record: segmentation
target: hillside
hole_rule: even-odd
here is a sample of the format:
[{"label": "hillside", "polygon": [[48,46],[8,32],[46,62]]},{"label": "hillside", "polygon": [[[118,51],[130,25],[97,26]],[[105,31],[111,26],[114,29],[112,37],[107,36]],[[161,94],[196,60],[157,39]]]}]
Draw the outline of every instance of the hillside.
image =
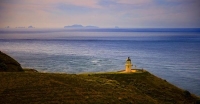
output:
[{"label": "hillside", "polygon": [[1,52],[0,53],[1,72],[3,70],[0,74],[0,104],[13,104],[20,103],[18,104],[37,103],[68,103],[78,103],[93,104],[100,103],[127,104],[131,103],[138,104],[200,104],[199,98],[187,91],[180,89],[164,80],[153,75],[146,71],[141,71],[134,73],[125,73],[117,72],[78,74],[71,74],[49,73],[39,73],[33,69],[26,69],[25,68],[23,72],[19,63],[15,60],[9,56]]},{"label": "hillside", "polygon": [[124,103],[147,104],[192,104],[197,101],[197,97],[191,94],[187,91],[182,90],[170,84],[166,81],[161,79],[154,76],[148,72],[140,73],[133,73],[129,74],[123,73],[112,73],[90,74],[78,74],[80,75],[72,74],[67,74],[45,73],[26,73],[6,72],[2,72],[0,75],[0,104],[13,104],[17,102],[20,103],[88,103],[92,104],[97,103]]},{"label": "hillside", "polygon": [[0,51],[0,72],[22,72],[23,70],[21,66],[16,60],[4,53]]}]

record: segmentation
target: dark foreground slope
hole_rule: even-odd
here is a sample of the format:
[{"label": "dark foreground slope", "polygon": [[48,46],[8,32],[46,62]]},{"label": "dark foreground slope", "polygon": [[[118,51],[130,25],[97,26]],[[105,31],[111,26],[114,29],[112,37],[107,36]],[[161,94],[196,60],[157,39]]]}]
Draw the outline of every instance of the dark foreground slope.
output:
[{"label": "dark foreground slope", "polygon": [[92,103],[90,104],[99,103],[112,103],[117,104],[121,103],[150,104],[193,104],[197,101],[197,97],[191,94],[187,91],[182,90],[178,88],[159,78],[158,78],[147,72],[141,73],[123,74],[117,73],[87,74],[82,74],[78,75],[70,74],[63,74],[41,73],[26,73],[6,72],[2,72],[0,75],[0,104],[33,103],[87,103],[85,104]]},{"label": "dark foreground slope", "polygon": [[23,70],[21,66],[16,60],[4,53],[0,51],[0,72],[22,72]]}]

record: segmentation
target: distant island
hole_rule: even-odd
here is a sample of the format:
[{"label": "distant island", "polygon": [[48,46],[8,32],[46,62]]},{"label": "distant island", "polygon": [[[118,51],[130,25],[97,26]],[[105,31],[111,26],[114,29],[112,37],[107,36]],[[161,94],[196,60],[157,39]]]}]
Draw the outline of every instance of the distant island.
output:
[{"label": "distant island", "polygon": [[[17,29],[22,29],[26,28],[26,27],[22,26],[14,27]],[[27,28],[35,28],[35,27],[31,25],[29,26]],[[10,26],[6,26],[5,28],[12,28]]]},{"label": "distant island", "polygon": [[28,27],[30,28],[20,27],[16,27],[16,29],[8,28],[6,28],[0,29],[0,34],[14,34],[18,33],[23,34],[39,33],[43,33],[60,32],[200,32],[200,28],[124,28],[120,27],[106,28],[101,28],[94,26],[87,26],[77,25],[73,25],[71,26],[65,26],[65,28],[49,28],[51,29],[39,28],[35,29],[35,27],[31,26]]},{"label": "distant island", "polygon": [[85,26],[78,24],[73,24],[75,25],[64,26],[65,29],[74,29],[72,30],[67,30],[70,31],[74,31],[89,32],[200,32],[200,28],[125,28],[116,26],[112,28],[101,28],[97,26]]},{"label": "distant island", "polygon": [[77,24],[73,24],[75,25],[65,26],[64,27],[64,28],[75,29],[98,29],[100,27],[96,26],[85,26]]},{"label": "distant island", "polygon": [[30,26],[27,27],[30,28],[34,28],[36,27]]}]

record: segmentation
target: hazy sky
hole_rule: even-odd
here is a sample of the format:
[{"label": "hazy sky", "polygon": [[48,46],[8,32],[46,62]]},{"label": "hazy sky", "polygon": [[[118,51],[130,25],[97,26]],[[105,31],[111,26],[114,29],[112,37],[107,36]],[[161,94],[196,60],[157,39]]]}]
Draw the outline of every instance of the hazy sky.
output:
[{"label": "hazy sky", "polygon": [[63,28],[64,26],[76,24],[81,24],[85,26],[88,25],[93,25],[101,27],[116,27],[114,26],[125,27],[139,28],[146,27],[200,27],[200,0],[0,0],[0,27],[3,28],[9,25],[11,28],[20,27],[27,27],[31,25],[37,28]]}]

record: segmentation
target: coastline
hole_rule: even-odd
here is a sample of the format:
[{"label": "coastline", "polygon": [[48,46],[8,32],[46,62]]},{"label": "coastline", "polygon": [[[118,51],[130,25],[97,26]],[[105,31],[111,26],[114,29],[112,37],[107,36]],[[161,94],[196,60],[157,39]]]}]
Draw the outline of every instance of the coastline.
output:
[{"label": "coastline", "polygon": [[[72,74],[62,73],[46,73],[40,72],[35,69],[26,68],[22,68],[24,71],[18,70],[20,71],[15,70],[15,67],[22,67],[16,60],[5,54],[1,54],[1,62],[0,83],[1,81],[0,90],[0,103],[5,104],[13,104],[17,102],[22,103],[28,103],[32,102],[39,103],[137,103],[150,103],[155,104],[162,103],[174,103],[181,104],[185,103],[190,104],[200,104],[200,97],[193,94],[186,90],[181,89],[171,84],[164,79],[162,79],[154,75],[143,69],[135,69],[128,73],[122,70],[114,72],[103,72],[93,73],[95,72],[87,73]],[[12,66],[11,62],[17,65],[11,69],[7,69],[10,65]]]}]

